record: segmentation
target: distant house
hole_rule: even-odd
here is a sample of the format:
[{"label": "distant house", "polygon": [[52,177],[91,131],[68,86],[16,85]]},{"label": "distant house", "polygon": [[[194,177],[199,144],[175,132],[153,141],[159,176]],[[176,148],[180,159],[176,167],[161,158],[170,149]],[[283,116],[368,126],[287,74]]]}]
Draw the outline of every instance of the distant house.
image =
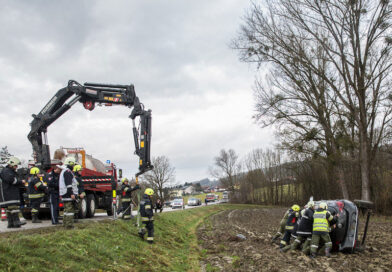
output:
[{"label": "distant house", "polygon": [[175,189],[171,191],[170,196],[173,197],[180,197],[184,195],[185,194],[183,189]]},{"label": "distant house", "polygon": [[192,194],[196,191],[195,190],[194,186],[190,186],[186,187],[183,191],[184,191],[184,194]]}]

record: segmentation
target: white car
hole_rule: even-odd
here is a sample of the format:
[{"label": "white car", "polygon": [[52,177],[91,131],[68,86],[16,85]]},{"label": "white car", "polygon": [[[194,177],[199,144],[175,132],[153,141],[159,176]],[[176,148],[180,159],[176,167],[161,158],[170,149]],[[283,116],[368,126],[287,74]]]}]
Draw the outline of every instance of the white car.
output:
[{"label": "white car", "polygon": [[184,205],[183,199],[174,199],[172,202],[172,206],[171,204],[172,209],[179,208],[185,208]]}]

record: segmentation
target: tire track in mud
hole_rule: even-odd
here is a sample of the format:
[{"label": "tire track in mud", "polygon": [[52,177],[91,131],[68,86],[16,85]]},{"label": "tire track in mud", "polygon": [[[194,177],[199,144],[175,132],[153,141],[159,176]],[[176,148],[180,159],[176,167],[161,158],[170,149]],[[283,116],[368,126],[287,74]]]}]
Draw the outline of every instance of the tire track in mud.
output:
[{"label": "tire track in mud", "polygon": [[[372,222],[368,236],[368,250],[364,252],[353,254],[334,253],[331,258],[319,257],[313,260],[299,252],[289,253],[282,253],[278,250],[278,246],[269,243],[278,226],[281,218],[286,208],[261,208],[259,209],[239,209],[224,211],[210,217],[198,229],[199,244],[204,254],[200,263],[202,271],[302,271],[326,271],[330,272],[337,271],[341,272],[356,271],[392,271],[392,235],[391,228],[392,220],[385,222]],[[245,240],[237,237],[237,233],[246,236]]]}]

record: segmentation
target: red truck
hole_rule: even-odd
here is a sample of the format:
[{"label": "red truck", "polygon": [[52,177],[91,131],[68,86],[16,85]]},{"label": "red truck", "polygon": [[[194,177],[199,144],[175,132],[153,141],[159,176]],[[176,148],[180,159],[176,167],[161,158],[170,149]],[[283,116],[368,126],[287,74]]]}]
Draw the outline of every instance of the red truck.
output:
[{"label": "red truck", "polygon": [[[109,216],[113,215],[113,190],[117,190],[117,181],[118,179],[116,166],[113,163],[105,164],[89,155],[88,156],[83,148],[61,148],[68,153],[66,155],[64,151],[65,156],[74,156],[77,162],[83,166],[82,175],[82,179],[86,197],[80,200],[81,202],[81,209],[79,213],[79,218],[90,218],[94,216],[96,209],[102,209],[106,211]],[[50,210],[49,197],[47,194],[40,206],[39,214],[40,218],[46,218],[50,217]],[[27,197],[25,197],[25,206],[21,211],[25,219],[31,219],[31,209]],[[61,160],[57,159],[51,160],[52,166],[61,163]],[[64,207],[60,201],[60,209]],[[121,174],[121,169],[118,170]],[[51,168],[47,170],[50,172]],[[34,166],[31,163],[30,166]]]}]

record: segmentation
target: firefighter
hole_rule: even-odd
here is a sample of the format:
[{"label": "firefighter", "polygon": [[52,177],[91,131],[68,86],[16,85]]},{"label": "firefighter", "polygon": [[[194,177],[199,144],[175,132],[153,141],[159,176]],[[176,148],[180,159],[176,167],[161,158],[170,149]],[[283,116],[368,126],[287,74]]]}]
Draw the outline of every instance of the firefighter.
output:
[{"label": "firefighter", "polygon": [[49,172],[48,179],[48,187],[50,200],[51,220],[53,225],[55,225],[59,224],[59,198],[60,200],[59,193],[59,176],[61,172],[62,169],[61,169],[60,165],[56,165],[50,173]]},{"label": "firefighter", "polygon": [[162,213],[163,207],[162,202],[160,198],[157,198],[155,208],[155,213],[157,214],[158,209],[160,212],[161,213]]},{"label": "firefighter", "polygon": [[279,228],[277,232],[273,238],[272,238],[271,242],[273,243],[273,242],[281,237],[285,231],[285,227],[287,222],[288,216],[291,210],[292,210],[291,208],[287,210],[284,215],[280,222]]},{"label": "firefighter", "polygon": [[284,235],[280,242],[280,247],[283,251],[283,248],[290,244],[290,240],[292,236],[295,232],[295,230],[299,216],[300,206],[295,204],[289,210],[286,223],[285,226],[285,230]]},{"label": "firefighter", "polygon": [[332,246],[332,244],[329,233],[330,231],[330,225],[335,224],[337,220],[337,216],[334,217],[328,210],[327,202],[320,202],[318,209],[314,212],[313,219],[314,217],[313,226],[313,231],[311,243],[311,257],[315,259],[320,240],[323,240],[325,244],[325,255],[330,258],[330,253]]},{"label": "firefighter", "polygon": [[69,229],[73,228],[74,214],[74,209],[73,202],[78,194],[77,180],[75,178],[73,172],[73,168],[75,164],[75,158],[71,157],[67,157],[64,162],[65,166],[60,174],[59,181],[59,190],[60,196],[63,201],[64,205],[64,210],[63,223],[64,227]]},{"label": "firefighter", "polygon": [[20,228],[25,222],[21,223],[19,218],[20,206],[20,192],[19,188],[24,185],[24,181],[17,178],[16,170],[20,164],[20,160],[16,157],[10,157],[5,168],[4,168],[0,174],[1,181],[0,184],[0,207],[5,208],[7,216],[8,224],[7,228]]},{"label": "firefighter", "polygon": [[131,204],[132,192],[140,188],[140,187],[137,183],[133,188],[129,185],[129,181],[127,178],[123,178],[122,181],[121,191],[122,203],[122,210],[123,214],[121,218],[124,220],[130,220],[131,218]]},{"label": "firefighter", "polygon": [[40,173],[40,169],[36,167],[32,167],[30,170],[30,176],[31,174],[30,180],[28,184],[28,197],[30,202],[32,218],[32,223],[42,223],[42,221],[38,219],[40,205],[42,202],[45,195],[48,191],[47,187],[44,183],[42,177],[43,179],[43,175]]},{"label": "firefighter", "polygon": [[77,164],[73,167],[73,169],[74,175],[77,182],[78,192],[78,194],[75,201],[73,202],[75,211],[73,212],[75,213],[74,217],[74,221],[77,222],[77,219],[82,208],[81,206],[82,202],[81,199],[84,199],[86,195],[83,184],[82,177],[82,171],[83,169],[81,165]]},{"label": "firefighter", "polygon": [[302,252],[308,255],[310,254],[310,244],[312,237],[313,221],[314,207],[314,203],[313,201],[309,201],[305,207],[306,208],[301,211],[301,218],[298,223],[298,228],[296,233],[297,237],[292,245],[290,247],[289,245],[284,248],[284,251],[290,249],[294,251],[295,250],[303,243]]},{"label": "firefighter", "polygon": [[146,225],[139,230],[139,235],[143,240],[147,228],[148,236],[147,234],[147,239],[148,243],[152,244],[154,239],[153,210],[152,198],[151,198],[154,193],[153,189],[149,188],[147,188],[144,193],[143,197],[140,203],[140,212],[142,219],[142,223]]}]

